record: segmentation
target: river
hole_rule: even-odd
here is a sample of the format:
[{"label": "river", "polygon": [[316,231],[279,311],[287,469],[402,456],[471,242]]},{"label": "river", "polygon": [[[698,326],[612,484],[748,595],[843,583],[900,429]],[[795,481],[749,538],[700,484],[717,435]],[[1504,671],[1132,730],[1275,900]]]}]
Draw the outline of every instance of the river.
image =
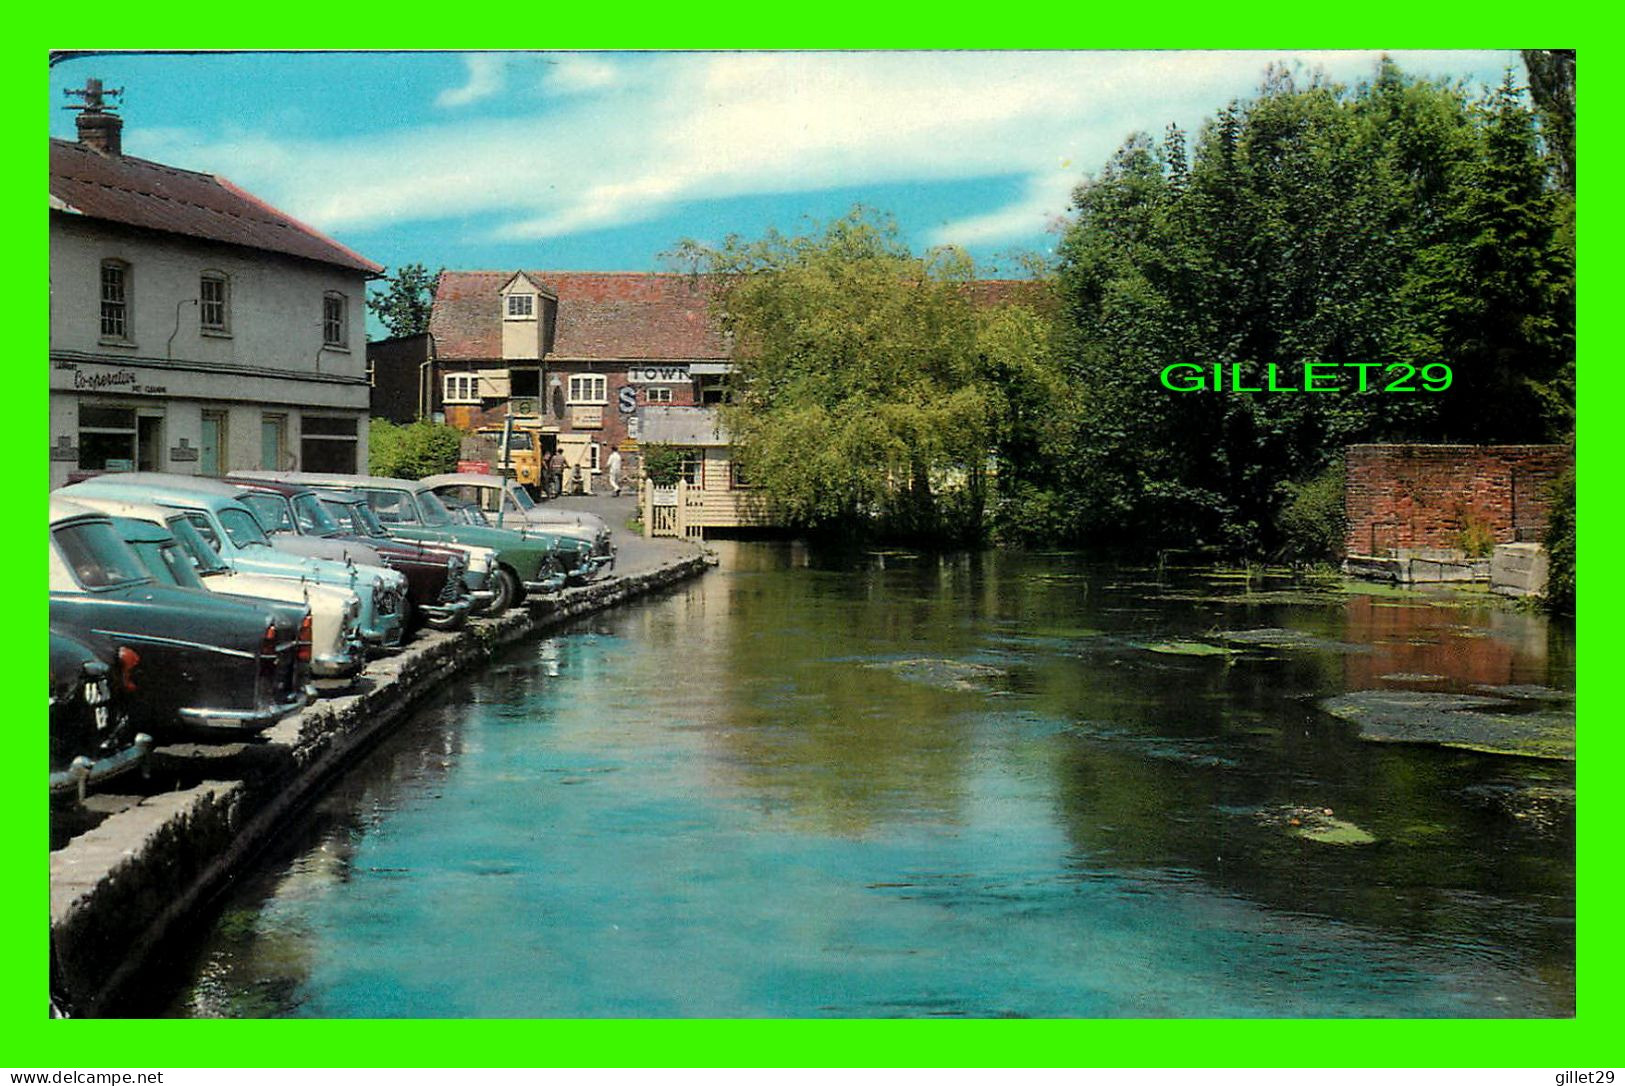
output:
[{"label": "river", "polygon": [[1210,570],[1164,571],[1092,564],[1077,554],[824,553],[793,544],[721,544],[723,567],[660,597],[601,614],[505,652],[428,703],[339,783],[216,913],[151,1014],[249,1017],[1403,1017],[1566,1016],[1574,1014],[1574,763],[1365,738],[1394,708],[1365,691],[1397,692],[1405,720],[1490,706],[1572,720],[1573,634],[1474,594],[1316,588]]}]

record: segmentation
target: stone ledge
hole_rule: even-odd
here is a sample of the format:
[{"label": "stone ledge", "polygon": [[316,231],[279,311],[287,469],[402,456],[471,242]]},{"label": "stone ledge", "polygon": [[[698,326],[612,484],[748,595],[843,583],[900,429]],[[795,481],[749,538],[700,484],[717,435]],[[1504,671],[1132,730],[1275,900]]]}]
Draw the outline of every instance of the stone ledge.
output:
[{"label": "stone ledge", "polygon": [[330,781],[404,717],[413,705],[503,646],[704,573],[710,563],[704,555],[693,555],[651,569],[573,588],[497,617],[476,619],[459,632],[426,632],[396,655],[370,662],[352,692],[322,700],[276,724],[254,740],[222,744],[174,743],[153,751],[155,768],[183,782],[183,790],[146,797],[50,854],[52,940],[76,1014],[117,1014],[154,949],[173,933],[184,918],[199,909]]}]

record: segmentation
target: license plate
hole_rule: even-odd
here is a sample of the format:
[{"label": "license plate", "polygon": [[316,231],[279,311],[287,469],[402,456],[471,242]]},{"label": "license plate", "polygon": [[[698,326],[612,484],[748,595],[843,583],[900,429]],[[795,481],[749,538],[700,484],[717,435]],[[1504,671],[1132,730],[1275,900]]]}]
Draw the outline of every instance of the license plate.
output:
[{"label": "license plate", "polygon": [[106,704],[111,701],[110,689],[106,680],[97,680],[85,684],[84,691],[84,699],[86,703],[93,706]]}]

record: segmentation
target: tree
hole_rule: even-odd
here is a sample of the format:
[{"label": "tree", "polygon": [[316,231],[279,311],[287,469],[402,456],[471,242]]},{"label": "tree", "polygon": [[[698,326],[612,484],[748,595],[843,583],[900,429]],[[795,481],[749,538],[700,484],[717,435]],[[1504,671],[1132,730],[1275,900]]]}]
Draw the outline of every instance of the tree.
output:
[{"label": "tree", "polygon": [[399,267],[394,275],[386,280],[387,286],[384,290],[371,292],[367,299],[367,308],[383,323],[391,338],[427,332],[435,292],[443,268],[431,275],[424,264],[414,263]]},{"label": "tree", "polygon": [[991,327],[980,321],[972,290],[973,265],[956,250],[938,249],[917,257],[898,240],[895,222],[861,208],[804,236],[788,237],[773,231],[755,242],[731,237],[718,249],[685,242],[670,257],[713,277],[718,318],[734,344],[736,402],[721,409],[738,461],[790,522],[812,528],[878,529],[895,537],[924,541],[979,535],[989,487],[987,464],[1002,435],[1019,440],[1031,408],[994,385],[1020,367],[1024,345],[1043,335],[1018,325]]},{"label": "tree", "polygon": [[369,431],[369,472],[375,475],[408,479],[419,479],[432,475],[457,471],[463,433],[454,427],[423,420],[404,425],[397,425],[383,419],[372,419]]}]

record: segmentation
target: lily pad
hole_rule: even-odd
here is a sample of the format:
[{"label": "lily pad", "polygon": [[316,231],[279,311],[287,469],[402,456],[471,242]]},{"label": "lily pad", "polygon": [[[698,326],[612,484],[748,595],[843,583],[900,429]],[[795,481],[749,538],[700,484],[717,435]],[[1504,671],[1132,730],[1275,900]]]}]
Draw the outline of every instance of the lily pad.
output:
[{"label": "lily pad", "polygon": [[916,658],[863,664],[870,669],[889,671],[902,680],[949,690],[971,691],[986,690],[991,681],[1006,677],[1008,673],[1003,669],[987,665],[946,659]]},{"label": "lily pad", "polygon": [[1335,817],[1331,809],[1299,806],[1285,806],[1265,809],[1258,812],[1257,819],[1262,824],[1283,829],[1291,836],[1321,844],[1351,846],[1375,844],[1378,839],[1372,834],[1351,822]]},{"label": "lily pad", "polygon": [[1132,642],[1133,647],[1152,652],[1171,655],[1190,656],[1221,656],[1227,654],[1224,648],[1201,642],[1183,641],[1164,641],[1160,642]]},{"label": "lily pad", "polygon": [[1575,718],[1572,705],[1558,705],[1482,695],[1451,694],[1408,690],[1369,690],[1353,692],[1323,700],[1319,705],[1331,715],[1358,724],[1360,739],[1378,742],[1423,743],[1501,755],[1570,761],[1575,759]]}]

